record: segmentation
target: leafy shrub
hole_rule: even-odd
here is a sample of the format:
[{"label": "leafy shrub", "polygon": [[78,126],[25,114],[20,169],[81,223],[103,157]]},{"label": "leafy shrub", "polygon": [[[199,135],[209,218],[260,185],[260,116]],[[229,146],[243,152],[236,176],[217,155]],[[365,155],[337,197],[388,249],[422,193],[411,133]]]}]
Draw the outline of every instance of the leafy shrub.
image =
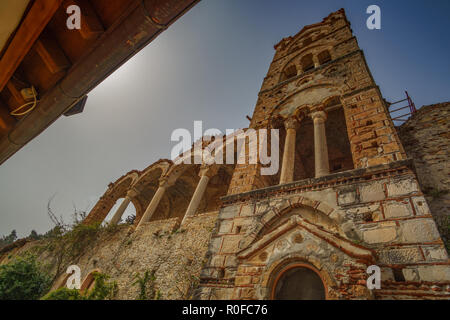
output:
[{"label": "leafy shrub", "polygon": [[118,287],[116,282],[109,282],[106,280],[110,277],[105,274],[96,272],[94,274],[95,284],[93,289],[84,293],[79,290],[75,289],[69,289],[65,287],[59,289],[51,292],[42,298],[42,300],[111,300],[116,296]]},{"label": "leafy shrub", "polygon": [[116,296],[118,288],[116,282],[108,282],[109,276],[105,274],[96,272],[94,274],[95,284],[93,289],[85,294],[87,300],[111,300]]},{"label": "leafy shrub", "polygon": [[50,287],[51,283],[51,279],[50,275],[43,271],[41,266],[37,262],[35,257],[31,255],[27,255],[23,257],[19,257],[7,264],[0,266],[0,300],[34,300],[40,298]]},{"label": "leafy shrub", "polygon": [[65,287],[64,287],[57,290],[51,292],[42,298],[41,300],[86,300],[86,298],[80,294],[80,291],[76,289],[69,289]]},{"label": "leafy shrub", "polygon": [[139,295],[137,299],[140,300],[148,300],[150,299],[159,300],[161,295],[159,291],[155,292],[155,286],[154,288],[156,278],[154,269],[151,271],[147,270],[144,274],[143,278],[139,273],[135,274],[134,279],[133,285],[138,285],[139,287]]}]

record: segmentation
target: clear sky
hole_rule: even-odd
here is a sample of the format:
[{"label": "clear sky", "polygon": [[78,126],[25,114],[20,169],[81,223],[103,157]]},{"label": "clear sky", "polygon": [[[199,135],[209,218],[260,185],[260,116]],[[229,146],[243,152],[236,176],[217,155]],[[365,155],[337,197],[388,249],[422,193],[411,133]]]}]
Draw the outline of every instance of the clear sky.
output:
[{"label": "clear sky", "polygon": [[[80,210],[89,210],[106,189],[108,184],[132,169],[143,169],[161,158],[170,158],[170,152],[175,143],[170,141],[172,130],[179,128],[193,129],[193,120],[203,120],[204,129],[217,128],[221,130],[247,127],[249,123],[245,116],[252,115],[261,83],[266,74],[274,53],[273,45],[285,37],[296,34],[303,26],[319,22],[330,13],[343,7],[367,59],[370,69],[385,98],[389,101],[401,100],[408,89],[417,107],[450,100],[450,0],[421,1],[403,0],[376,1],[356,0],[203,0],[146,48],[91,92],[84,113],[67,118],[62,117],[0,167],[0,236],[16,229],[20,237],[28,235],[33,228],[41,234],[53,226],[47,216],[47,202],[55,194],[52,206],[54,212],[69,221],[74,205]],[[380,5],[382,15],[381,30],[367,30],[366,25],[366,8],[373,4]]]}]

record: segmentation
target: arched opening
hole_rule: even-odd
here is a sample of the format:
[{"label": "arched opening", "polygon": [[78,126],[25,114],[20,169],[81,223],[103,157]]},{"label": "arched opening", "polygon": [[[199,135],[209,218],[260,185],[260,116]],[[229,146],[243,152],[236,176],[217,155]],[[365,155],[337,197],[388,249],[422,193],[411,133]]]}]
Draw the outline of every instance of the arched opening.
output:
[{"label": "arched opening", "polygon": [[166,190],[156,210],[150,220],[151,221],[163,220],[173,218],[178,218],[182,219],[188,207],[193,194],[200,179],[199,174],[200,165],[189,165],[177,179],[175,183]]},{"label": "arched opening", "polygon": [[151,201],[159,186],[159,179],[171,164],[166,161],[164,161],[156,164],[154,164],[146,169],[139,179],[133,186],[134,189],[138,191],[138,195],[137,195],[135,200],[137,204],[139,204],[141,210],[137,210],[134,224],[137,225],[142,217],[143,214]]},{"label": "arched opening", "polygon": [[307,54],[307,55],[301,58],[301,63],[303,73],[308,71],[314,69],[313,55],[311,54]]},{"label": "arched opening", "polygon": [[332,60],[331,56],[328,50],[321,51],[318,55],[319,64],[321,65],[326,63]]},{"label": "arched opening", "polygon": [[[341,105],[328,108],[328,117],[326,123],[326,134],[328,150],[330,174],[354,169],[353,159],[347,129],[344,111]],[[376,146],[372,148],[376,150]]]},{"label": "arched opening", "polygon": [[[102,225],[105,225],[110,222],[118,210],[125,198],[121,198],[116,201],[114,205],[109,211],[102,223]],[[136,217],[136,209],[133,203],[131,201],[123,213],[121,218],[118,222],[118,224],[125,222],[127,219],[131,219],[132,216]]]},{"label": "arched opening", "polygon": [[210,212],[219,211],[221,203],[220,198],[226,195],[229,187],[234,169],[234,165],[222,165],[216,175],[211,178],[208,184],[207,188],[200,204],[195,214],[209,213]]},{"label": "arched opening", "polygon": [[272,299],[277,300],[326,300],[326,291],[324,283],[318,272],[311,267],[305,264],[295,264],[286,268],[280,272],[275,281],[272,293]]},{"label": "arched opening", "polygon": [[287,67],[286,67],[282,74],[281,79],[280,78],[281,82],[282,82],[297,76],[297,69],[295,65],[291,65]]},{"label": "arched opening", "polygon": [[101,273],[101,270],[97,269],[96,269],[92,271],[86,276],[81,285],[80,291],[84,294],[93,289],[95,285],[95,276],[100,273]]},{"label": "arched opening", "polygon": [[131,173],[120,179],[113,184],[110,184],[107,191],[104,194],[91,210],[89,214],[83,222],[87,224],[94,223],[103,223],[107,217],[107,216],[112,215],[108,218],[110,219],[116,210],[113,209],[119,199],[124,198],[137,177],[137,173]]}]

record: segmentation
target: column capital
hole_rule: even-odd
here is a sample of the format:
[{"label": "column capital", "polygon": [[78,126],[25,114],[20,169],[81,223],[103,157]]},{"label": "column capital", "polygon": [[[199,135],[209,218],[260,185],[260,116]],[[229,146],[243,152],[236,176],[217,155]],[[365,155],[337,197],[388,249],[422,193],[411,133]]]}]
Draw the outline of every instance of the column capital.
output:
[{"label": "column capital", "polygon": [[324,111],[319,109],[319,110],[314,111],[311,113],[311,117],[315,122],[318,121],[325,122],[327,119],[327,113]]},{"label": "column capital", "polygon": [[216,165],[202,165],[200,168],[199,175],[200,177],[205,176],[206,176],[209,178],[211,178],[216,175],[219,169],[220,168]]},{"label": "column capital", "polygon": [[295,117],[290,117],[284,121],[284,126],[286,130],[291,129],[297,130],[298,129],[300,125],[300,121]]},{"label": "column capital", "polygon": [[167,188],[174,185],[176,181],[175,179],[171,179],[171,178],[167,176],[164,176],[159,178],[159,187]]},{"label": "column capital", "polygon": [[128,190],[127,195],[129,198],[133,198],[139,196],[140,192],[136,189],[134,188],[130,188],[132,189]]}]

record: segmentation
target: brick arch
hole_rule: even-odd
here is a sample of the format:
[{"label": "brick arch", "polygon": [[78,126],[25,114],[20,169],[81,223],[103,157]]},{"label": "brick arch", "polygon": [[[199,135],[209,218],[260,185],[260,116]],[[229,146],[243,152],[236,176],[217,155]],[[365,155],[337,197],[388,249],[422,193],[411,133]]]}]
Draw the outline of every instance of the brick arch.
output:
[{"label": "brick arch", "polygon": [[301,196],[297,196],[289,199],[285,202],[281,202],[279,205],[273,206],[259,218],[259,222],[253,225],[253,227],[246,237],[242,241],[240,245],[240,249],[243,250],[247,248],[259,239],[263,233],[274,221],[279,219],[295,209],[302,208],[309,208],[321,213],[322,214],[332,220],[338,229],[336,231],[342,236],[346,238],[348,237],[339,229],[339,222],[340,212],[331,207],[322,201],[314,200]]},{"label": "brick arch", "polygon": [[331,289],[337,286],[336,280],[333,276],[333,272],[324,264],[318,259],[311,257],[306,258],[299,254],[288,253],[282,257],[269,263],[263,270],[263,274],[261,286],[261,299],[273,299],[273,290],[275,287],[278,278],[291,267],[304,267],[313,270],[320,277],[325,289],[326,300],[331,299],[330,293]]},{"label": "brick arch", "polygon": [[[323,22],[318,25],[314,26],[309,26],[305,27],[298,33],[293,38],[290,44],[288,45],[287,49],[288,53],[293,47],[298,46],[303,46],[303,42],[306,38],[310,37],[312,33],[319,31],[320,31],[321,34],[325,33],[329,33],[331,30],[331,23],[325,22]],[[315,39],[312,40],[315,41]]]},{"label": "brick arch", "polygon": [[131,171],[117,180],[113,183],[109,184],[108,188],[105,193],[101,196],[99,200],[92,209],[84,221],[84,224],[89,224],[98,222],[102,222],[106,217],[118,199],[125,197],[128,191],[137,180],[139,177],[138,171]]},{"label": "brick arch", "polygon": [[152,175],[156,172],[160,172],[159,177],[160,177],[167,173],[167,172],[173,164],[172,160],[163,159],[154,163],[145,169],[140,173],[139,177],[132,185],[132,187],[138,188],[143,184],[148,183],[148,179],[152,179]]},{"label": "brick arch", "polygon": [[93,286],[95,282],[95,277],[93,276],[97,273],[101,273],[101,270],[99,269],[95,269],[91,271],[90,271],[83,280],[81,284],[80,291],[81,292],[84,294]]},{"label": "brick arch", "polygon": [[299,63],[300,63],[301,59],[309,54],[311,54],[316,57],[319,53],[325,51],[323,50],[328,50],[332,58],[334,56],[335,52],[333,46],[329,44],[316,44],[312,46],[308,46],[301,50],[295,55],[286,62],[281,70],[280,74],[284,71],[287,66],[294,64],[297,68],[297,70],[301,70]]},{"label": "brick arch", "polygon": [[336,93],[331,93],[323,99],[319,101],[309,102],[305,102],[305,105],[313,105],[317,104],[330,97],[334,97],[337,95],[341,96],[343,93],[342,88],[339,87],[339,86],[332,82],[327,82],[329,83],[314,84],[314,85],[307,86],[303,88],[288,95],[282,100],[278,104],[274,109],[273,112],[280,109],[280,108],[288,103],[290,99],[304,92],[312,89],[325,88],[331,88],[335,89]]}]

